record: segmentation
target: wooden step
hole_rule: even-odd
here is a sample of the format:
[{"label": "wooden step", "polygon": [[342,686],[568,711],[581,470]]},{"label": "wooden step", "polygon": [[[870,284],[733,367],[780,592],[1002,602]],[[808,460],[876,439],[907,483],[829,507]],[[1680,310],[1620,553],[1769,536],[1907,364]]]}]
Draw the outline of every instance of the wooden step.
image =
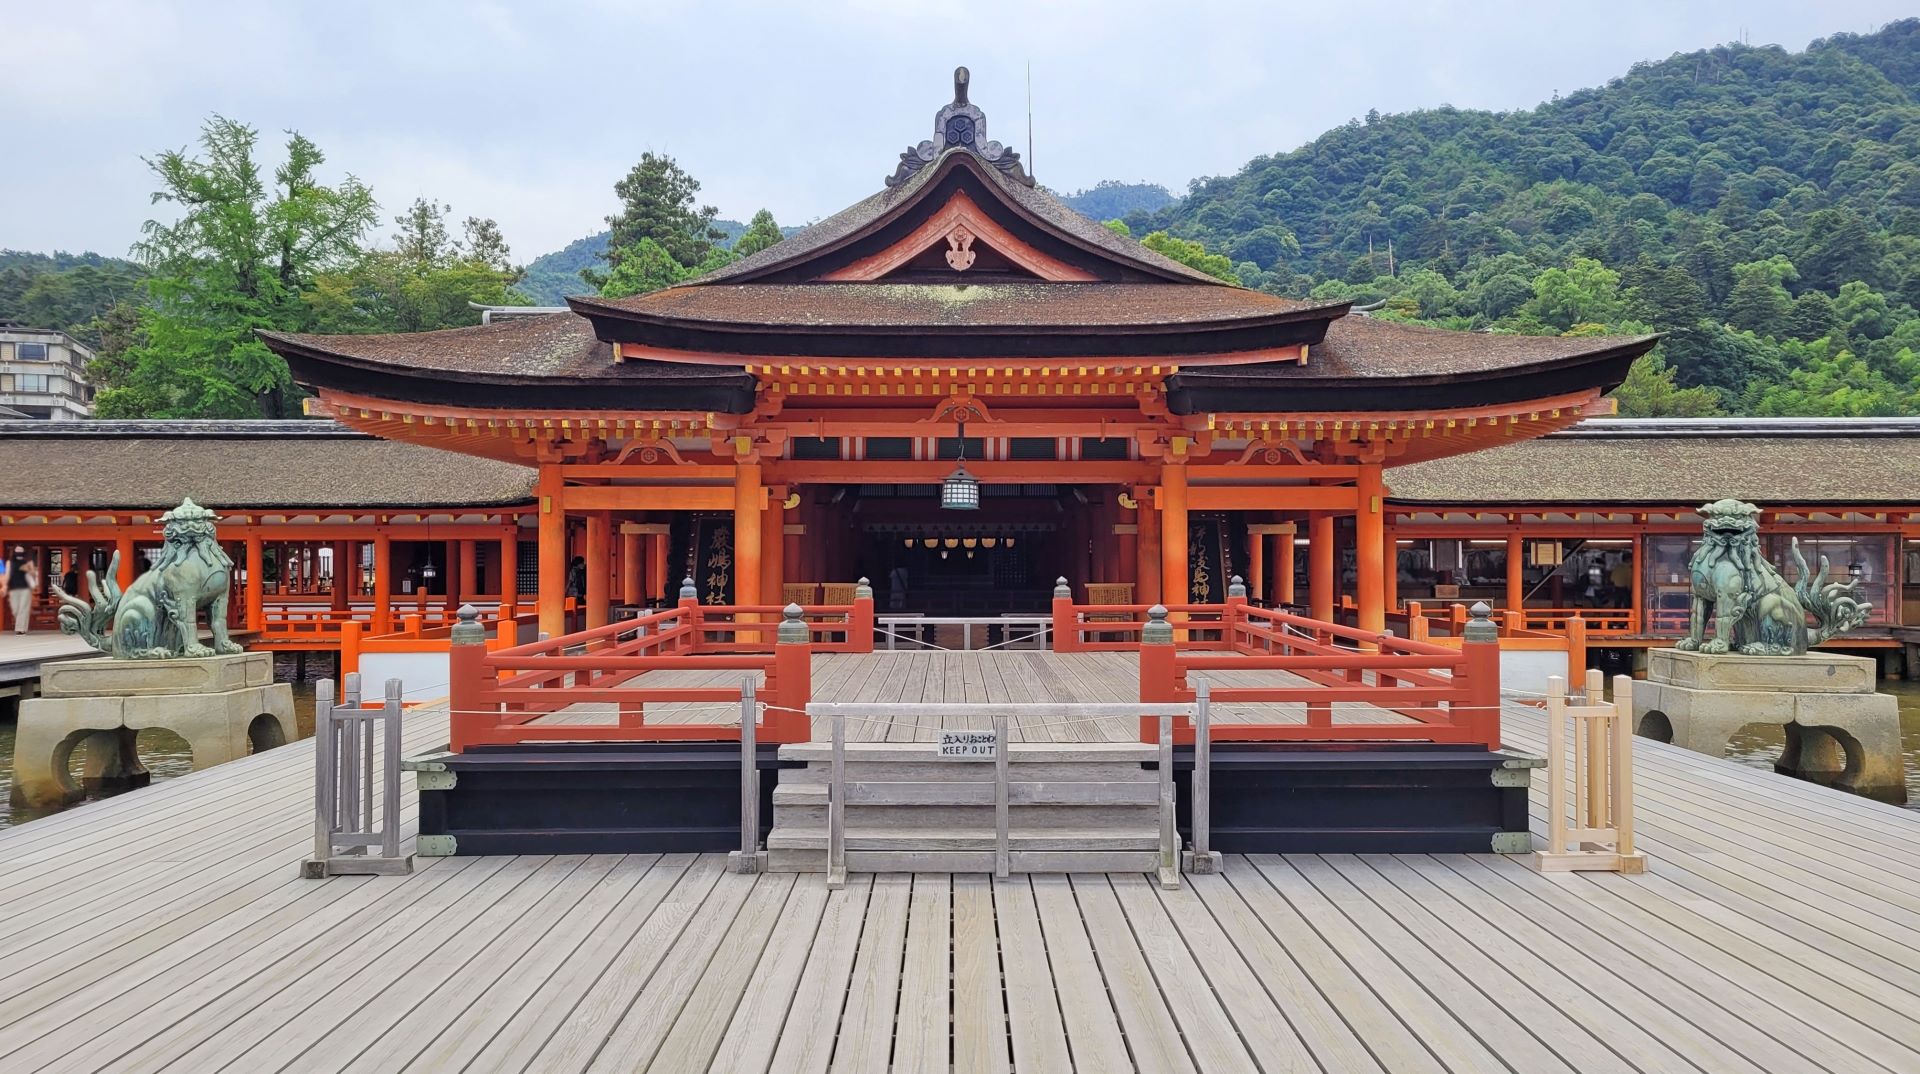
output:
[{"label": "wooden step", "polygon": [[[848,805],[845,820],[848,830],[880,828],[909,828],[926,831],[942,831],[950,829],[992,829],[995,814],[992,805],[954,806]],[[1010,832],[1039,828],[1092,828],[1134,830],[1157,829],[1159,813],[1156,806],[1110,806],[1022,805],[1009,807]],[[824,798],[812,804],[777,804],[773,810],[774,829],[825,828],[828,815]]]},{"label": "wooden step", "polygon": [[[991,828],[954,828],[933,832],[914,828],[848,827],[844,840],[847,851],[901,851],[930,850],[993,851],[996,836]],[[1049,827],[1010,831],[1009,847],[1032,851],[1074,851],[1147,850],[1158,848],[1159,828],[1098,829]],[[775,827],[766,840],[767,849],[825,851],[828,843],[826,827]]]},{"label": "wooden step", "polygon": [[[848,782],[869,781],[911,781],[935,783],[953,783],[992,782],[995,776],[992,762],[945,761],[928,758],[923,761],[860,761],[850,755],[844,767]],[[1092,763],[1054,762],[1024,762],[1009,766],[1009,781],[1092,782],[1130,782],[1151,784],[1157,781],[1157,772],[1130,761]],[[830,763],[816,761],[803,768],[782,769],[779,777],[781,785],[825,784],[830,778]]]},{"label": "wooden step", "polygon": [[[1141,743],[1073,743],[1017,742],[1009,746],[1009,762],[1013,764],[1052,763],[1149,762],[1158,758],[1157,747]],[[929,742],[847,742],[844,747],[847,763],[881,761],[933,763],[957,767],[992,768],[992,758],[977,760],[939,759],[935,753],[936,743]],[[829,762],[832,757],[831,742],[816,741],[783,745],[779,749],[779,758],[784,761]],[[973,730],[988,730],[984,726]]]},{"label": "wooden step", "polygon": [[[1158,871],[1160,863],[1157,852],[1137,850],[1082,851],[1016,850],[1009,852],[1009,871],[1015,873],[1145,873]],[[962,873],[992,873],[995,869],[995,854],[990,850],[902,850],[898,851],[850,850],[846,854],[846,868],[853,873],[916,872]],[[768,851],[766,867],[769,872],[826,873],[826,854],[820,850],[775,849]]]},{"label": "wooden step", "polygon": [[[991,781],[939,782],[893,780],[849,780],[844,784],[847,806],[995,806],[997,785]],[[1007,794],[1009,806],[1057,805],[1062,806],[1158,806],[1158,783],[1151,781],[1008,781]],[[828,800],[828,782],[800,784],[783,781],[773,790],[773,805],[825,805]]]}]

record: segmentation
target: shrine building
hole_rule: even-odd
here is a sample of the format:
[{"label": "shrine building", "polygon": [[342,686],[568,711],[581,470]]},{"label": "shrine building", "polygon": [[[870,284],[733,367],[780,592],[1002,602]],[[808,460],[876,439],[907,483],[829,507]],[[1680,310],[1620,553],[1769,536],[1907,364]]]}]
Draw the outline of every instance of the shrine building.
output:
[{"label": "shrine building", "polygon": [[[1439,331],[1355,315],[1346,301],[1286,299],[1216,280],[1083,217],[1033,181],[1014,151],[991,139],[962,69],[928,139],[908,148],[876,194],[770,247],[680,286],[628,298],[572,297],[569,311],[438,332],[343,336],[261,333],[315,396],[313,412],[373,435],[534,469],[539,628],[562,635],[570,567],[578,574],[586,627],[607,623],[621,606],[669,603],[692,576],[705,603],[749,606],[793,599],[807,604],[870,577],[879,608],[939,615],[1043,609],[1059,577],[1097,603],[1217,602],[1233,574],[1248,577],[1255,599],[1306,605],[1313,619],[1335,618],[1335,540],[1353,548],[1350,593],[1359,628],[1381,630],[1393,600],[1395,548],[1385,505],[1395,468],[1542,436],[1611,410],[1604,396],[1657,337],[1536,337]],[[1295,548],[1308,557],[1305,594],[1295,593]]]}]

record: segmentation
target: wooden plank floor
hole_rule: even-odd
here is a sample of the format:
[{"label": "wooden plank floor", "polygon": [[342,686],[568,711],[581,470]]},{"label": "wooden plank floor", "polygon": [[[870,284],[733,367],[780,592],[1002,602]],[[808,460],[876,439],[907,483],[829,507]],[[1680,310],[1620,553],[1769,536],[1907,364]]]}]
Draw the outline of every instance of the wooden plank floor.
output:
[{"label": "wooden plank floor", "polygon": [[[816,655],[813,670],[814,699],[821,702],[901,703],[1128,701],[1138,700],[1138,659],[1127,653],[1058,654],[1041,650],[911,651]],[[1138,721],[1121,718],[1029,720],[1014,716],[1009,727],[1015,741],[1138,741]],[[933,741],[941,725],[903,719],[849,719],[847,735],[853,741]],[[645,720],[663,724],[738,724],[738,706],[714,703],[667,703],[646,706]],[[1211,717],[1218,722],[1306,722],[1303,703],[1213,704]],[[632,680],[626,685],[644,688],[738,686],[745,677],[743,672],[655,671]],[[1205,676],[1216,686],[1306,685],[1305,680],[1283,672],[1208,671]],[[616,721],[612,704],[579,704],[534,721],[541,724],[608,723]],[[1415,722],[1368,704],[1341,702],[1331,705],[1333,722]],[[986,717],[946,720],[950,729],[987,729],[991,721]],[[823,741],[831,737],[827,719],[815,719],[814,739]]]},{"label": "wooden plank floor", "polygon": [[[719,855],[547,856],[423,859],[413,876],[302,881],[295,870],[309,840],[312,746],[304,742],[0,832],[0,1071],[878,1071],[882,1070],[1099,1071],[1907,1071],[1920,1069],[1920,815],[1642,740],[1635,753],[1647,876],[1537,875],[1518,859],[1461,855],[1233,857],[1224,872],[1165,892],[1135,874],[992,878],[944,874],[857,876],[833,893],[817,877],[728,875]],[[1000,679],[1009,694],[1040,697],[1125,688],[1091,658],[1074,677]],[[408,714],[409,751],[444,742],[445,714],[426,708]],[[1539,751],[1544,725],[1536,712],[1514,706],[1505,719],[1512,746]],[[935,689],[932,663],[915,687]]]}]

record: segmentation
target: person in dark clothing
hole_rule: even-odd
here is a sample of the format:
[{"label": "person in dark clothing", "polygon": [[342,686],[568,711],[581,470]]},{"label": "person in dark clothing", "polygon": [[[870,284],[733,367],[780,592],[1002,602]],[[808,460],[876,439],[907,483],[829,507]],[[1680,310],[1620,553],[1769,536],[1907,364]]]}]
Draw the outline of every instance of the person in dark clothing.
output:
[{"label": "person in dark clothing", "polygon": [[587,573],[587,566],[585,557],[575,556],[569,565],[566,577],[565,588],[565,596],[584,598],[585,594]]}]

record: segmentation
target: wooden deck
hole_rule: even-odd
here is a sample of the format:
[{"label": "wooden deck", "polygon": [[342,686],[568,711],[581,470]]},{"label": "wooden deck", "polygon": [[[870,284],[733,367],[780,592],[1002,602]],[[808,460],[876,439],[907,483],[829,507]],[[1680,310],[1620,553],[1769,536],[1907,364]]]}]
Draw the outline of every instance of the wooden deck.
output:
[{"label": "wooden deck", "polygon": [[[816,702],[879,703],[961,703],[1134,702],[1139,698],[1138,658],[1119,652],[1064,654],[1038,650],[993,651],[912,651],[815,655],[813,663],[813,695]],[[1121,718],[1035,721],[1014,717],[1009,729],[1014,741],[1139,741],[1138,720]],[[645,717],[652,724],[738,724],[738,704],[666,703],[647,707]],[[849,720],[847,738],[853,741],[933,741],[941,727],[904,718],[881,721]],[[1211,706],[1212,718],[1219,723],[1247,722],[1306,723],[1305,704],[1216,704]],[[626,684],[639,687],[738,686],[744,672],[653,671]],[[1305,680],[1282,672],[1209,672],[1205,676],[1216,686],[1305,685]],[[614,705],[585,703],[535,720],[540,724],[614,723]],[[1333,722],[1416,722],[1367,704],[1341,702],[1331,705]],[[988,729],[989,718],[946,720],[948,729]],[[813,739],[824,742],[831,736],[827,719],[814,720]]]},{"label": "wooden deck", "polygon": [[[1137,874],[992,879],[974,875],[862,875],[830,894],[817,876],[727,874],[720,856],[425,858],[413,876],[298,880],[295,865],[310,846],[312,744],[300,743],[0,833],[0,1071],[720,1070],[1323,1071],[1916,1071],[1920,1054],[1920,815],[1642,740],[1635,749],[1642,843],[1654,859],[1648,876],[1536,875],[1521,861],[1489,856],[1301,856],[1230,859],[1225,873],[1162,892]],[[445,715],[431,708],[409,714],[410,752],[445,741]],[[1543,720],[1516,706],[1505,721],[1512,745],[1540,750]],[[1124,690],[1127,681],[1088,671],[1086,689]],[[1070,690],[1063,681],[1034,681],[1029,690]]]}]

